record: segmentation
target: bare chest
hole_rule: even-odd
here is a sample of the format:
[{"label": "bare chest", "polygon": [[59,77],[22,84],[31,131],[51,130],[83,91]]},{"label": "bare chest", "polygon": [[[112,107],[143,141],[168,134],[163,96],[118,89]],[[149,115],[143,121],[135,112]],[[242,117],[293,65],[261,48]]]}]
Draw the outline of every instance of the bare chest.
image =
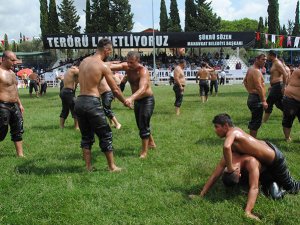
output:
[{"label": "bare chest", "polygon": [[1,73],[0,71],[0,82],[2,86],[9,86],[16,85],[17,83],[17,81],[15,77],[15,74],[11,72],[3,72]]}]

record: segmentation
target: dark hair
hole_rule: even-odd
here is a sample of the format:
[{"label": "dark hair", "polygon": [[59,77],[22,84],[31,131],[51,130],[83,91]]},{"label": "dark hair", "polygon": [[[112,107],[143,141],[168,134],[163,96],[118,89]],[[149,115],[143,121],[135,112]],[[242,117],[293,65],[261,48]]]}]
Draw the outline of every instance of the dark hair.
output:
[{"label": "dark hair", "polygon": [[205,62],[201,62],[201,67],[206,67],[207,65],[207,63]]},{"label": "dark hair", "polygon": [[263,57],[265,57],[267,56],[263,53],[262,53],[257,56],[256,57],[257,60]]},{"label": "dark hair", "polygon": [[277,57],[277,53],[272,50],[271,50],[267,53],[271,56]]},{"label": "dark hair", "polygon": [[127,58],[132,58],[132,57],[137,59],[140,60],[140,55],[138,51],[129,51],[127,55]]},{"label": "dark hair", "polygon": [[233,127],[234,126],[230,116],[228,114],[224,113],[223,114],[219,114],[215,116],[212,122],[215,124],[225,125],[226,122],[229,126]]},{"label": "dark hair", "polygon": [[112,44],[111,40],[110,40],[107,38],[103,38],[101,39],[100,39],[97,45],[97,49],[102,50],[105,46],[110,44],[111,46]]},{"label": "dark hair", "polygon": [[224,172],[222,178],[223,184],[226,186],[231,187],[239,183],[239,176],[238,174],[234,172],[230,173]]},{"label": "dark hair", "polygon": [[185,59],[180,59],[179,62],[179,64],[183,64],[187,62],[186,61]]}]

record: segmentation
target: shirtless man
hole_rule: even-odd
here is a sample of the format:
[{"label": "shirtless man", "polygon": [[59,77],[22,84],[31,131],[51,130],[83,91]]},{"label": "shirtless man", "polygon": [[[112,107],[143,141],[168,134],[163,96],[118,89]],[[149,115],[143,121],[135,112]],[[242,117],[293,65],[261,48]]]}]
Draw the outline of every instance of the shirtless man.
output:
[{"label": "shirtless man", "polygon": [[257,136],[257,132],[261,125],[262,124],[263,110],[267,109],[268,105],[266,101],[265,92],[265,88],[263,76],[260,70],[264,65],[266,61],[266,56],[263,54],[259,54],[256,58],[253,66],[249,68],[243,82],[246,89],[249,94],[247,102],[248,107],[251,112],[251,119],[248,126],[251,136],[255,137]]},{"label": "shirtless man", "polygon": [[127,61],[119,64],[111,64],[110,69],[119,71],[121,70],[125,70],[127,75],[127,79],[131,86],[132,94],[129,98],[126,99],[126,103],[131,105],[134,101],[134,109],[136,121],[139,131],[140,138],[142,139],[142,150],[140,154],[140,158],[146,158],[148,152],[148,148],[155,148],[156,146],[150,128],[150,122],[151,118],[154,108],[155,102],[153,94],[151,87],[150,75],[148,70],[143,66],[139,63],[140,59],[139,53],[135,51],[130,51],[127,55]]},{"label": "shirtless man", "polygon": [[284,93],[283,102],[283,119],[282,121],[283,131],[286,141],[291,141],[291,139],[290,134],[293,122],[296,116],[297,116],[299,121],[300,121],[300,70],[296,69],[290,77],[289,81]]},{"label": "shirtless man", "polygon": [[80,94],[77,98],[74,109],[77,116],[82,137],[81,140],[81,146],[83,150],[83,154],[85,161],[87,170],[92,171],[91,158],[92,158],[91,149],[94,142],[94,134],[96,133],[99,139],[99,144],[106,157],[109,171],[114,172],[122,170],[116,166],[114,162],[112,140],[112,131],[107,123],[103,109],[101,106],[99,88],[100,83],[103,78],[105,78],[113,93],[121,102],[125,104],[125,99],[112,77],[112,73],[108,66],[104,62],[111,53],[112,51],[112,44],[109,39],[103,38],[98,43],[96,53],[92,56],[85,58],[81,63],[79,67],[79,74]]},{"label": "shirtless man", "polygon": [[23,150],[22,140],[23,128],[23,119],[22,115],[24,111],[24,109],[21,103],[18,93],[16,76],[12,70],[12,67],[16,64],[17,60],[16,56],[13,52],[9,51],[5,51],[2,56],[2,62],[0,66],[0,141],[4,140],[7,134],[8,130],[8,126],[10,126],[11,139],[14,143],[16,149],[16,153],[18,157],[24,157]]},{"label": "shirtless man", "polygon": [[[270,195],[274,199],[280,199],[284,197],[285,191],[280,189],[277,184],[265,169],[263,165],[255,158],[252,156],[247,155],[243,155],[236,153],[232,153],[232,161],[236,169],[233,173],[228,173],[224,157],[222,157],[220,161],[217,165],[214,171],[200,192],[200,196],[204,197],[213,186],[221,175],[224,185],[228,186],[232,186],[239,183],[244,184],[242,183],[248,184],[249,187],[247,203],[245,209],[245,215],[250,218],[260,220],[252,211],[256,202],[257,197],[259,193],[259,180],[261,183],[262,189],[266,191],[265,194]],[[197,197],[194,195],[190,195],[191,198]]]},{"label": "shirtless man", "polygon": [[218,73],[215,71],[214,71],[210,73],[210,94],[212,95],[213,91],[213,87],[215,90],[215,96],[217,96],[218,92]]},{"label": "shirtless man", "polygon": [[[99,92],[101,96],[103,108],[104,111],[106,116],[109,118],[110,122],[116,129],[120,129],[121,128],[121,124],[118,121],[113,112],[111,108],[111,103],[114,98],[113,94],[111,90],[111,89],[107,83],[105,78],[103,78],[100,83],[99,90]],[[116,84],[118,85],[117,82]]]},{"label": "shirtless man", "polygon": [[210,67],[209,67],[207,63],[203,62],[201,64],[201,69],[198,71],[197,76],[199,80],[200,96],[202,103],[207,102],[208,98],[209,87],[209,83],[210,73],[214,71],[215,70]]},{"label": "shirtless man", "polygon": [[179,62],[178,66],[176,66],[173,72],[174,74],[174,84],[173,89],[175,93],[175,103],[174,103],[176,115],[180,115],[180,109],[183,99],[183,95],[185,84],[185,78],[183,69],[184,69],[186,65],[186,61],[183,59],[182,58]]},{"label": "shirtless man", "polygon": [[60,128],[64,128],[65,120],[66,120],[68,116],[70,111],[72,116],[74,120],[74,125],[75,129],[79,129],[79,127],[77,117],[75,113],[74,112],[75,98],[75,94],[76,88],[78,84],[78,80],[79,70],[78,66],[71,66],[66,72],[64,76],[64,85],[60,92],[60,96],[62,103],[62,110],[60,116]]},{"label": "shirtless man", "polygon": [[33,89],[34,89],[36,93],[36,97],[40,97],[38,95],[38,74],[34,72],[30,74],[29,77],[30,81],[29,88],[29,93],[31,98],[32,96]]},{"label": "shirtless man", "polygon": [[268,107],[265,111],[263,122],[267,122],[273,109],[273,105],[275,104],[277,108],[283,111],[282,99],[283,97],[284,88],[285,88],[288,75],[286,70],[283,64],[278,60],[277,55],[274,51],[270,50],[268,54],[268,60],[272,61],[272,66],[270,70],[270,84],[271,86],[269,90],[269,94],[267,100]]},{"label": "shirtless man", "polygon": [[233,153],[244,154],[255,157],[259,162],[265,165],[266,169],[272,177],[275,182],[281,187],[289,193],[295,194],[299,192],[300,186],[300,182],[297,182],[291,177],[286,164],[285,158],[283,154],[276,146],[271,143],[266,141],[262,141],[255,138],[246,133],[238,127],[234,127],[233,123],[229,115],[225,114],[220,114],[215,116],[213,120],[214,125],[216,134],[221,138],[225,138],[223,148],[223,155],[228,174],[229,173],[232,173],[238,168],[233,165],[232,156]]}]

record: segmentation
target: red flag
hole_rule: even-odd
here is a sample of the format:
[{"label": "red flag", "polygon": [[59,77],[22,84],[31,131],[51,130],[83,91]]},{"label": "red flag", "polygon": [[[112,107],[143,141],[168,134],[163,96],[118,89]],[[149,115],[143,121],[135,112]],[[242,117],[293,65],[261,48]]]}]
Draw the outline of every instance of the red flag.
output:
[{"label": "red flag", "polygon": [[256,32],[256,40],[259,41],[260,39],[260,32]]},{"label": "red flag", "polygon": [[5,42],[4,40],[1,40],[2,45],[4,46]]},{"label": "red flag", "polygon": [[285,35],[280,35],[279,40],[279,46],[282,47],[283,46],[284,36]]}]

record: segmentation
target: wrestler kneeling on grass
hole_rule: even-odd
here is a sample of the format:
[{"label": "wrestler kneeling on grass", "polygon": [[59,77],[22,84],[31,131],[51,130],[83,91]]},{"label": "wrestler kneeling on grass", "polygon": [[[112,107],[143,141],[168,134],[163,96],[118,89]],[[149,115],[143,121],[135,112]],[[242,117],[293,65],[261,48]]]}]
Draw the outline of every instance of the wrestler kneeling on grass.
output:
[{"label": "wrestler kneeling on grass", "polygon": [[[222,175],[224,171],[229,174],[236,174],[235,177],[239,178],[240,171],[244,170],[244,171],[248,172],[249,189],[247,205],[245,209],[246,216],[251,218],[258,219],[252,212],[258,193],[258,187],[260,174],[263,172],[268,175],[263,177],[267,187],[274,182],[278,183],[270,189],[271,196],[276,199],[282,197],[284,192],[294,194],[299,192],[300,187],[300,183],[295,181],[290,175],[289,171],[286,165],[285,158],[280,150],[274,145],[268,142],[257,140],[239,128],[234,126],[229,115],[225,114],[218,114],[213,121],[216,134],[221,138],[225,138],[223,149],[223,153],[224,155],[200,193],[200,196],[204,196],[217,180]],[[280,187],[276,191],[276,185]],[[236,183],[239,181],[237,178]]]}]

